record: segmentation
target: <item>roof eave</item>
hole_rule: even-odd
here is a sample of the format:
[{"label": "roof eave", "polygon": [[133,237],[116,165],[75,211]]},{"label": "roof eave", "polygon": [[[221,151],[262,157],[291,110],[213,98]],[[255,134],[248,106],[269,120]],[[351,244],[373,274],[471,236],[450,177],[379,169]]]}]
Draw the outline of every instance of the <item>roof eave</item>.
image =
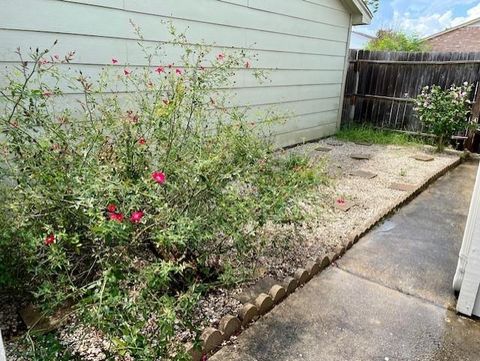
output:
[{"label": "roof eave", "polygon": [[426,41],[437,37],[456,30],[466,26],[468,26],[479,21],[480,21],[480,17],[476,18],[475,18],[463,23],[458,25],[444,30],[439,32],[423,38],[424,41]]},{"label": "roof eave", "polygon": [[361,0],[340,0],[351,12],[352,16],[352,25],[366,25],[371,23],[373,16],[370,10],[365,3]]}]

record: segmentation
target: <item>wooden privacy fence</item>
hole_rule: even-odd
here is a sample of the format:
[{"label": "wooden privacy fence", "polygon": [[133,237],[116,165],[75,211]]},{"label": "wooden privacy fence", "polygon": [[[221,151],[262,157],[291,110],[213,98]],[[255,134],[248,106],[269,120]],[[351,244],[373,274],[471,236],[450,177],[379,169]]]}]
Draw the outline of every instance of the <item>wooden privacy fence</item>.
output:
[{"label": "wooden privacy fence", "polygon": [[414,100],[424,86],[436,84],[446,89],[453,84],[459,85],[465,82],[474,83],[472,117],[478,119],[480,112],[480,53],[426,52],[409,53],[405,52],[375,52],[360,50],[350,50],[350,59],[345,88],[345,94],[342,117],[342,124],[368,123],[376,127],[415,132],[423,132],[423,126],[413,110]]}]

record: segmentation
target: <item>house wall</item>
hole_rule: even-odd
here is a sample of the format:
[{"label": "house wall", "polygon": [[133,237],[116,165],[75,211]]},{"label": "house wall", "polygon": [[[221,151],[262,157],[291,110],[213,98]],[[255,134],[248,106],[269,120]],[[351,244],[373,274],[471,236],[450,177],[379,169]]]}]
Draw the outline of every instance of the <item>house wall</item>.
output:
[{"label": "house wall", "polygon": [[426,42],[431,51],[448,52],[480,52],[480,21],[473,24],[454,30],[430,39]]},{"label": "house wall", "polygon": [[[23,49],[30,47],[49,47],[55,38],[59,40],[55,52],[62,54],[74,49],[77,54],[73,64],[87,74],[95,74],[114,57],[119,59],[119,68],[128,63],[132,67],[145,65],[145,61],[139,51],[129,20],[140,26],[146,39],[153,42],[170,39],[166,26],[161,24],[162,20],[172,21],[179,31],[187,29],[187,36],[191,42],[205,41],[216,46],[219,51],[225,47],[233,47],[239,49],[252,49],[258,56],[258,60],[252,63],[254,67],[266,70],[271,80],[259,85],[248,72],[253,70],[242,69],[238,71],[234,102],[241,106],[251,105],[257,110],[275,107],[292,113],[285,124],[274,129],[277,143],[282,146],[294,144],[332,134],[339,124],[342,89],[351,22],[351,16],[339,0],[128,0],[2,0],[0,15],[0,61],[5,65],[18,60],[13,51],[19,46]],[[172,62],[179,59],[174,51],[168,53]]]}]

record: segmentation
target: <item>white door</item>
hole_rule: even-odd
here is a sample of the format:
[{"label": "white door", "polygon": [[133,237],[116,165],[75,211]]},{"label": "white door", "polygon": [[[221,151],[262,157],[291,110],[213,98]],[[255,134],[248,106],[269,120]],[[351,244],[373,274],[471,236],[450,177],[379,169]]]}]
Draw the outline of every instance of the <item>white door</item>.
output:
[{"label": "white door", "polygon": [[473,194],[461,249],[457,269],[454,280],[453,286],[456,291],[459,291],[459,296],[457,304],[457,311],[468,316],[474,315],[480,317],[480,167],[479,167],[475,186]]}]

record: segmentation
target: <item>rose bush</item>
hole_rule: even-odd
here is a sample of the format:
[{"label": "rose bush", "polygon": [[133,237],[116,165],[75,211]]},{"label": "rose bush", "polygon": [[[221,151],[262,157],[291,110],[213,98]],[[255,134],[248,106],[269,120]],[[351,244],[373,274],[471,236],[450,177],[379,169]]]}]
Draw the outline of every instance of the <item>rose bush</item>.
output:
[{"label": "rose bush", "polygon": [[[130,66],[117,57],[94,79],[67,67],[76,54],[52,55],[52,50],[33,50],[28,60],[19,50],[20,66],[5,72],[6,85],[1,89],[0,234],[0,287],[23,295],[50,312],[66,304],[74,304],[80,319],[100,330],[108,341],[107,358],[150,360],[164,359],[183,360],[188,358],[174,336],[178,327],[197,331],[190,315],[200,293],[224,281],[223,272],[244,272],[240,265],[253,263],[269,241],[261,238],[259,231],[268,222],[295,222],[299,215],[295,200],[322,180],[322,168],[299,156],[280,156],[243,110],[228,106],[225,89],[231,86],[237,70],[251,68],[251,61],[244,52],[212,54],[211,49],[201,44],[188,44],[186,37],[172,30],[172,44],[181,51],[181,67],[165,59],[161,44],[154,46],[139,42],[148,64],[145,68]],[[40,350],[31,349],[32,355],[38,357]]]},{"label": "rose bush", "polygon": [[437,148],[440,152],[450,140],[451,136],[460,131],[468,128],[471,123],[469,117],[471,104],[470,97],[472,86],[466,82],[461,86],[456,86],[452,85],[449,89],[445,90],[436,85],[424,87],[421,93],[415,101],[415,110],[428,131],[437,136]]}]

